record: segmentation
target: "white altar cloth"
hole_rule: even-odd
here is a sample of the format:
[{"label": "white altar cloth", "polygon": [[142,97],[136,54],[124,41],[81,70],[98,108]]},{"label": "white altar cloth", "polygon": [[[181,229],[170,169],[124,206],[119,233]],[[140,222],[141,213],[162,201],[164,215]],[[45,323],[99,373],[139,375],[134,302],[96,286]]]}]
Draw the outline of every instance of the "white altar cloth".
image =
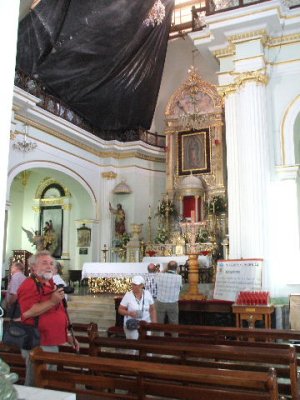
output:
[{"label": "white altar cloth", "polygon": [[[176,261],[178,265],[184,265],[188,257],[187,255],[184,255],[180,256],[174,256],[148,257],[148,256],[143,258],[143,262],[147,263],[147,266],[149,263],[160,264],[160,270],[163,270],[167,265],[169,261]],[[211,257],[199,255],[198,259],[200,267],[209,267],[210,265],[210,258]]]},{"label": "white altar cloth", "polygon": [[130,263],[126,262],[122,263],[84,263],[82,271],[82,279],[87,278],[113,278],[130,277],[138,274],[143,275],[147,273],[147,268],[148,264],[147,262],[135,263]]}]

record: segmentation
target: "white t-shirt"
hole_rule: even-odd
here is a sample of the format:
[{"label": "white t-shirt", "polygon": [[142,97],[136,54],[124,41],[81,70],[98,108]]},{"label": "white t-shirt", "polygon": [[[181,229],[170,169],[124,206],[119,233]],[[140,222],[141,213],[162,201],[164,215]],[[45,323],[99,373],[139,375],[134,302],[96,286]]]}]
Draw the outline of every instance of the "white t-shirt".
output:
[{"label": "white t-shirt", "polygon": [[[143,313],[141,318],[137,318],[139,319],[147,322],[151,322],[150,311],[150,306],[155,303],[150,292],[146,290],[143,290],[143,295],[140,301],[136,299],[132,291],[126,293],[120,303],[120,305],[126,307],[128,311],[135,311],[142,310],[143,308]],[[127,316],[124,316],[124,327],[125,325],[127,320],[133,317]]]}]

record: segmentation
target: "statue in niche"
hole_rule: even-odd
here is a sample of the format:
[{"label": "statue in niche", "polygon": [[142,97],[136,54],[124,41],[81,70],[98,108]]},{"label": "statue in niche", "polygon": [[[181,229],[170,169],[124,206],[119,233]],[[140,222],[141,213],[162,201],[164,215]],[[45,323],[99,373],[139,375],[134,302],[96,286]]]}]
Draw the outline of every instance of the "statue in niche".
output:
[{"label": "statue in niche", "polygon": [[111,213],[115,215],[115,233],[116,237],[121,237],[126,232],[125,225],[125,220],[126,216],[121,204],[117,204],[117,209],[114,209],[111,205],[111,203],[109,203],[109,209]]}]

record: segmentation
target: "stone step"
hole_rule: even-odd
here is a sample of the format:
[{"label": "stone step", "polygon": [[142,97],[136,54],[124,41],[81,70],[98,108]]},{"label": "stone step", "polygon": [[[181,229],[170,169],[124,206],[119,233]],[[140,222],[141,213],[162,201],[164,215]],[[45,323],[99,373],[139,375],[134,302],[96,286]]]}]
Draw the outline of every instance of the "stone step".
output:
[{"label": "stone step", "polygon": [[98,327],[101,332],[106,331],[106,329],[110,327],[115,325],[115,314],[114,295],[90,295],[68,295],[68,312],[72,323],[88,323],[92,322],[97,323]]}]

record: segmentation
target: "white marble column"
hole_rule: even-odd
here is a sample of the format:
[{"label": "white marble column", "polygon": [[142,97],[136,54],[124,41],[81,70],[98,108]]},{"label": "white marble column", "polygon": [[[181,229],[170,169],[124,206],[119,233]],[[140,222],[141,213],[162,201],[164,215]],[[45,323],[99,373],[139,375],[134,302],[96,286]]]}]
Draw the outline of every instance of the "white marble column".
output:
[{"label": "white marble column", "polygon": [[[6,190],[9,148],[11,119],[15,69],[17,35],[19,8],[19,0],[11,1],[0,1],[0,12],[2,19],[0,26],[1,49],[3,56],[1,61],[0,88],[0,130],[1,134],[0,165],[0,179],[3,190],[0,191],[0,252],[1,258],[3,253],[3,245],[5,218]],[[0,270],[0,280],[2,277],[2,267]]]},{"label": "white marble column", "polygon": [[268,191],[267,192],[268,183],[267,178],[269,171],[269,160],[266,141],[267,130],[266,113],[266,93],[265,82],[257,76],[243,82],[238,91],[239,95],[237,107],[237,113],[239,117],[237,136],[237,142],[238,158],[237,162],[240,199],[239,205],[241,242],[241,252],[240,256],[244,258],[253,257],[260,257],[264,258],[264,252],[266,207]]},{"label": "white marble column", "polygon": [[228,178],[228,227],[230,242],[230,258],[241,258],[241,242],[240,219],[240,193],[238,157],[238,143],[237,136],[238,132],[237,125],[237,95],[235,90],[230,90],[225,96],[225,109],[226,131],[227,164]]},{"label": "white marble column", "polygon": [[[111,214],[109,210],[109,202],[112,202],[112,197],[113,189],[116,184],[117,173],[111,171],[106,172],[102,172],[101,176],[100,201],[100,209],[101,231],[100,244],[99,261],[101,258],[101,252],[105,244],[111,250],[111,246],[113,237],[112,233],[114,229],[113,227],[114,215]],[[110,252],[108,252],[107,261],[110,262]]]},{"label": "white marble column", "polygon": [[65,200],[63,207],[63,241],[62,246],[63,244],[62,253],[62,258],[65,259],[69,259],[70,257],[70,213],[72,206],[70,203]]}]

